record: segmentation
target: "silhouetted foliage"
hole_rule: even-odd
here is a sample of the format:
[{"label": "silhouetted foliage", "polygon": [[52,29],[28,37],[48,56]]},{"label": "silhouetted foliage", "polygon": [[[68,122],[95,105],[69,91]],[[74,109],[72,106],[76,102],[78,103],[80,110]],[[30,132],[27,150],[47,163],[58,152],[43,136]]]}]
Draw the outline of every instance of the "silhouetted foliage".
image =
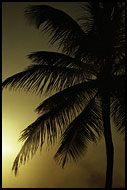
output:
[{"label": "silhouetted foliage", "polygon": [[23,130],[21,135],[20,140],[25,142],[14,162],[12,170],[17,174],[18,167],[22,162],[26,162],[30,155],[34,155],[40,145],[40,148],[46,140],[48,144],[54,144],[61,135],[60,147],[54,157],[57,162],[63,167],[70,160],[77,161],[87,148],[87,141],[97,142],[104,133],[107,153],[107,164],[106,183],[105,187],[112,187],[113,157],[113,147],[111,134],[110,117],[111,115],[118,131],[123,134],[125,129],[125,2],[89,2],[82,5],[82,15],[78,20],[79,24],[64,12],[46,5],[36,5],[28,6],[25,11],[25,16],[31,24],[35,25],[36,29],[40,28],[44,32],[48,32],[50,39],[49,41],[52,45],[56,43],[61,53],[41,51],[32,53],[27,57],[34,63],[25,70],[6,79],[2,84],[3,88],[10,86],[9,88],[31,90],[35,92],[48,95],[55,94],[49,97],[38,106],[36,110],[40,115],[36,121]]}]

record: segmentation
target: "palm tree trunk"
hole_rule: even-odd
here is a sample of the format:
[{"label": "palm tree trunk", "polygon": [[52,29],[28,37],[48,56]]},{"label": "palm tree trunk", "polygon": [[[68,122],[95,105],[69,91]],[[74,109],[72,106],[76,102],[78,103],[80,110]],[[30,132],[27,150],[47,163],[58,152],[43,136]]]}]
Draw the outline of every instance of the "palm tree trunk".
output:
[{"label": "palm tree trunk", "polygon": [[104,135],[106,147],[107,162],[106,177],[105,188],[112,188],[112,184],[113,172],[113,167],[114,153],[114,149],[112,139],[111,129],[110,120],[110,95],[109,97],[108,93],[104,93],[102,96],[102,113],[104,129]]}]

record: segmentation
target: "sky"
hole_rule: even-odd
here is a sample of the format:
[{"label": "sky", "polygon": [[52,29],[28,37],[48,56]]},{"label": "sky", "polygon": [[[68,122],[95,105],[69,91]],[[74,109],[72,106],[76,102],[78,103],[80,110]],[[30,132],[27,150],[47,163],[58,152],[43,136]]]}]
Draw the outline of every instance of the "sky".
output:
[{"label": "sky", "polygon": [[[4,89],[2,96],[2,187],[5,188],[67,188],[85,188],[104,187],[105,181],[106,159],[104,137],[97,144],[89,143],[88,149],[84,156],[76,163],[69,164],[63,169],[54,161],[53,157],[57,149],[57,145],[48,151],[46,146],[44,145],[42,152],[38,151],[31,161],[20,167],[17,177],[15,177],[11,170],[13,162],[22,145],[18,140],[21,131],[38,118],[37,115],[34,111],[37,106],[46,98],[44,97],[22,91],[11,91]],[[28,25],[24,16],[24,8],[29,5],[40,4],[49,5],[64,11],[74,18],[78,16],[79,12],[77,11],[81,4],[77,2],[40,2],[3,2],[2,5],[2,80],[25,69],[25,68],[32,63],[25,57],[30,53],[36,51],[56,51],[56,46],[51,47],[48,43],[48,37],[46,34],[42,34],[41,31],[36,29],[32,26]],[[124,138],[121,136],[112,128],[114,147],[114,164],[113,187],[124,188],[125,180],[125,149]]]}]

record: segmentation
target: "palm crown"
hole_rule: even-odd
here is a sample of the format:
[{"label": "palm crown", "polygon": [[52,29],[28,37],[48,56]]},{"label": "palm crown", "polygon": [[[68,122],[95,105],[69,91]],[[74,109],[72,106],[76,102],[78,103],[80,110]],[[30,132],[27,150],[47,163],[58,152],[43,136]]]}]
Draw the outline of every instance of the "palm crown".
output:
[{"label": "palm crown", "polygon": [[125,12],[124,3],[97,3],[88,2],[83,7],[83,15],[80,17],[81,25],[80,25],[64,12],[46,5],[28,6],[25,11],[25,15],[30,24],[34,24],[36,28],[40,28],[49,34],[50,38],[50,42],[53,46],[56,42],[61,53],[55,52],[50,52],[42,51],[31,53],[28,57],[34,63],[25,70],[6,79],[2,84],[2,88],[9,86],[12,88],[17,89],[21,88],[27,91],[33,90],[35,92],[39,94],[44,94],[50,96],[37,107],[36,111],[40,114],[37,120],[23,130],[21,135],[20,140],[25,142],[14,162],[13,169],[16,175],[20,163],[26,162],[30,155],[34,155],[40,145],[41,148],[46,139],[49,144],[53,144],[61,134],[60,146],[54,157],[60,164],[64,167],[68,160],[77,160],[87,148],[87,142],[92,141],[96,142],[104,132],[105,137],[104,117],[108,109],[104,106],[109,104],[109,111],[114,121],[118,131],[124,133],[125,123],[125,110],[124,112],[125,102],[124,88],[125,82],[125,36],[124,27]]}]

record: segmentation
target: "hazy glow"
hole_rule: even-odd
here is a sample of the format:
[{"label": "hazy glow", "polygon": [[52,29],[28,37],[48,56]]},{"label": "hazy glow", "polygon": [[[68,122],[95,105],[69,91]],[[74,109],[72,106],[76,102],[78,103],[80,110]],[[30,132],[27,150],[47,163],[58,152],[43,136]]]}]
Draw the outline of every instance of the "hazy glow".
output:
[{"label": "hazy glow", "polygon": [[2,125],[3,125],[2,138],[2,154],[5,158],[7,157],[9,161],[10,156],[11,158],[14,157],[15,154],[19,151],[20,147],[19,143],[15,143],[17,142],[17,135],[15,131],[17,130],[14,130],[13,132],[13,128],[14,128],[12,124],[13,124],[13,122],[10,118],[10,120],[5,120],[7,119],[3,118]]},{"label": "hazy glow", "polygon": [[[4,131],[3,129],[2,140],[2,150],[3,156],[6,155],[6,157],[9,153],[9,155],[13,152],[14,148],[14,143],[13,145],[11,138],[10,140],[10,136],[8,132],[5,133],[5,129]],[[2,122],[4,123],[2,124],[6,125],[6,128],[9,128],[9,124],[7,124],[6,120]],[[4,129],[4,127],[2,128]]]},{"label": "hazy glow", "polygon": [[10,153],[9,154],[13,151],[13,146],[9,144],[3,144],[2,147],[2,151],[4,154],[8,153],[6,154]]}]

